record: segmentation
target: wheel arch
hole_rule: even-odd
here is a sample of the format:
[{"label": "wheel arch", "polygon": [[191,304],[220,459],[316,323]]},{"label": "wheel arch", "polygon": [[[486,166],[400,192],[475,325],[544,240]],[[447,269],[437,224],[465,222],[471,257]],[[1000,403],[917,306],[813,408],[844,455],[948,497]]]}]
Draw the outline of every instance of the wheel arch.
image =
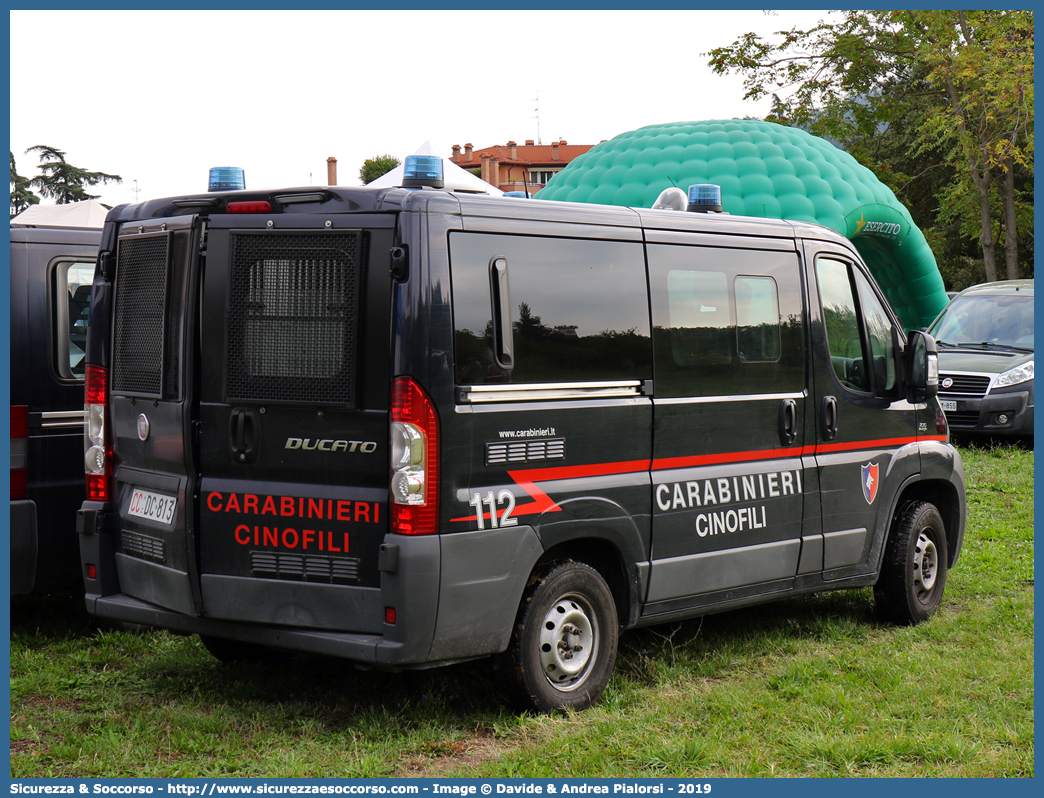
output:
[{"label": "wheel arch", "polygon": [[951,482],[940,479],[924,479],[910,482],[900,491],[890,517],[888,535],[892,532],[897,517],[905,506],[913,501],[929,502],[936,507],[942,518],[946,532],[948,558],[947,567],[952,567],[958,557],[963,537],[964,517],[963,503],[957,487]]},{"label": "wheel arch", "polygon": [[586,564],[596,570],[605,581],[615,601],[619,623],[623,627],[632,627],[638,618],[639,570],[634,562],[630,569],[618,546],[605,537],[588,534],[581,537],[563,539],[546,549],[535,566],[534,570],[549,562],[570,559]]},{"label": "wheel arch", "polygon": [[601,497],[585,496],[560,502],[556,511],[542,514],[534,526],[544,550],[537,567],[544,562],[558,558],[570,558],[591,565],[607,583],[616,603],[619,622],[625,629],[634,626],[639,616],[639,603],[648,579],[648,555],[651,530],[649,515],[633,516],[617,503]]}]

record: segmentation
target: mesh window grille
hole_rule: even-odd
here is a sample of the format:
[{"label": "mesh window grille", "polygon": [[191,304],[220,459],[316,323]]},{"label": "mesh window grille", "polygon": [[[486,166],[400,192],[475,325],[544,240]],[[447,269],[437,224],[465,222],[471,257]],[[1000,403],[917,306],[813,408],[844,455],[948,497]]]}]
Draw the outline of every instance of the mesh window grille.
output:
[{"label": "mesh window grille", "polygon": [[171,266],[168,277],[167,302],[167,315],[164,344],[165,354],[164,398],[170,400],[178,399],[181,361],[179,347],[182,331],[182,323],[186,310],[186,290],[190,268],[189,264],[190,254],[190,232],[185,230],[173,232],[171,239]]},{"label": "mesh window grille", "polygon": [[114,348],[112,386],[114,391],[159,397],[162,388],[164,324],[169,235],[158,235],[119,240],[114,318]]},{"label": "mesh window grille", "polygon": [[324,234],[242,234],[233,236],[227,363],[227,399],[232,400],[255,400],[325,404],[354,407],[362,237],[359,232]]}]

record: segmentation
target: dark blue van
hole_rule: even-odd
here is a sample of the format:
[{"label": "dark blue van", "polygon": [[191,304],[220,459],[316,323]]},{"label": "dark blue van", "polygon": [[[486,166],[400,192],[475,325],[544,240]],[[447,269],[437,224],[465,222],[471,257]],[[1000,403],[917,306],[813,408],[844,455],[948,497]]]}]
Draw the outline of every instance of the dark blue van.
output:
[{"label": "dark blue van", "polygon": [[10,527],[12,595],[79,585],[80,571],[75,525],[77,511],[85,497],[83,467],[84,385],[87,321],[100,229],[11,224],[10,231],[10,292],[11,506]]},{"label": "dark blue van", "polygon": [[114,208],[107,218],[94,284],[87,365],[85,459],[88,494],[78,521],[89,611],[103,618],[198,634],[215,657],[229,661],[300,650],[348,658],[363,667],[418,668],[489,656],[504,694],[521,707],[543,711],[586,708],[599,697],[613,671],[619,632],[807,593],[873,585],[883,615],[901,624],[924,621],[941,605],[946,575],[960,553],[965,523],[964,472],[938,400],[938,356],[931,335],[904,331],[851,242],[828,229],[808,224],[716,214],[492,197],[445,188],[441,176],[427,174],[388,188],[298,188],[185,195]]}]

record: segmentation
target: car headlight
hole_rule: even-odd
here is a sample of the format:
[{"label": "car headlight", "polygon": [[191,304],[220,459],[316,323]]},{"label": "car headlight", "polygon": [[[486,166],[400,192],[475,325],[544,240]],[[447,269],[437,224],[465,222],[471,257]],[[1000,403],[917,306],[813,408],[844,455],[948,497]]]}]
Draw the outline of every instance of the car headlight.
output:
[{"label": "car headlight", "polygon": [[1034,361],[1029,362],[1005,372],[998,377],[995,387],[1001,387],[1019,384],[1033,379],[1034,375]]}]

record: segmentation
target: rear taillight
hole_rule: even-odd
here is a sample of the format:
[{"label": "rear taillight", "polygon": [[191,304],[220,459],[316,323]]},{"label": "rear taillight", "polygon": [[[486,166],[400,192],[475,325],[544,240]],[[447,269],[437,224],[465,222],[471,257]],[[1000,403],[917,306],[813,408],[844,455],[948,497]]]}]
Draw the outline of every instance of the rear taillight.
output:
[{"label": "rear taillight", "polygon": [[431,534],[438,531],[438,420],[433,403],[423,390],[412,378],[398,377],[393,380],[390,433],[391,471],[392,531],[408,535]]},{"label": "rear taillight", "polygon": [[10,439],[11,467],[11,499],[28,499],[27,465],[28,451],[28,406],[11,406]]},{"label": "rear taillight", "polygon": [[85,379],[85,426],[84,430],[85,470],[87,498],[94,501],[110,501],[113,496],[111,475],[112,471],[112,452],[107,443],[107,370],[99,366],[87,365]]}]

